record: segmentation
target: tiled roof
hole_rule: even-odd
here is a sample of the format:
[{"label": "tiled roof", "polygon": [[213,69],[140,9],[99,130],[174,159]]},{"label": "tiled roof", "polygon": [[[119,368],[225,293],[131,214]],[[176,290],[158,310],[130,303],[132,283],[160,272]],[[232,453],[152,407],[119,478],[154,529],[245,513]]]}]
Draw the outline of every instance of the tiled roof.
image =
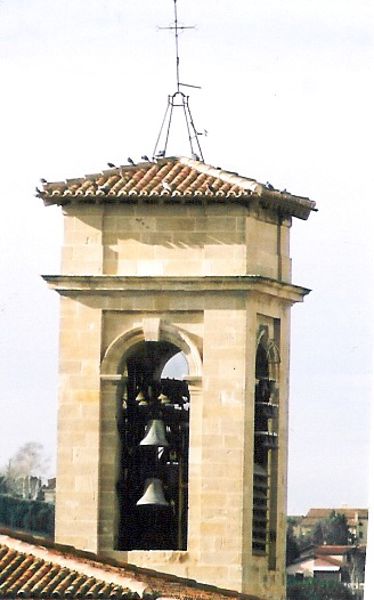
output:
[{"label": "tiled roof", "polygon": [[316,557],[314,561],[314,566],[313,570],[324,571],[338,571],[340,570],[342,566],[341,561],[339,561],[326,557],[322,559],[323,558]]},{"label": "tiled roof", "polygon": [[355,546],[346,546],[324,545],[319,546],[312,546],[295,559],[290,566],[295,565],[309,564],[312,558],[315,570],[323,568],[326,569],[338,570],[346,564],[346,555],[350,553],[356,553],[359,548]]},{"label": "tiled roof", "polygon": [[82,564],[74,566],[73,561],[69,567],[58,561],[58,557],[50,555],[46,551],[44,559],[28,551],[23,552],[15,549],[7,544],[0,543],[0,598],[92,598],[133,599],[141,596],[134,596],[135,592],[127,586],[111,581],[105,580],[100,577],[106,574],[91,570],[91,575],[82,571],[86,570]]},{"label": "tiled roof", "polygon": [[9,530],[1,529],[0,534],[0,598],[43,598],[48,599],[57,598],[76,598],[81,600],[102,598],[104,600],[114,599],[129,600],[227,600],[231,598],[237,600],[261,600],[256,597],[199,583],[193,580],[141,568],[127,564],[120,564],[114,560],[44,540],[34,538],[26,534],[9,534]]},{"label": "tiled roof", "polygon": [[327,545],[321,545],[315,548],[315,553],[319,555],[342,555],[347,554],[355,548],[355,546],[349,545],[329,545],[325,544]]},{"label": "tiled roof", "polygon": [[311,210],[315,210],[315,203],[307,198],[293,195],[285,190],[281,192],[269,184],[265,186],[253,179],[242,177],[235,173],[213,167],[202,162],[183,157],[172,157],[156,161],[116,167],[75,179],[57,182],[44,182],[41,190],[37,188],[37,196],[41,197],[46,205],[55,204],[64,205],[72,202],[89,203],[111,203],[115,202],[134,203],[140,201],[150,203],[162,202],[166,203],[239,202],[247,203],[254,199],[259,199],[264,206],[270,206],[287,214],[303,219],[307,219]]}]

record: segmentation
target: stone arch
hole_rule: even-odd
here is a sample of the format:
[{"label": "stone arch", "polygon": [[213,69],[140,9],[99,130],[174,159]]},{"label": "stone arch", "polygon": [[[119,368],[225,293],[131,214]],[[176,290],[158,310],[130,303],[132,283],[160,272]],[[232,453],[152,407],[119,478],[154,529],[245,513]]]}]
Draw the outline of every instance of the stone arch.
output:
[{"label": "stone arch", "polygon": [[[186,332],[177,326],[154,317],[144,317],[143,322],[137,321],[136,326],[121,333],[107,347],[101,363],[102,397],[102,413],[107,423],[101,434],[101,447],[107,450],[110,444],[115,444],[110,477],[110,487],[113,499],[112,518],[113,546],[116,550],[187,550],[188,528],[188,493],[189,488],[188,471],[184,466],[188,464],[190,400],[183,403],[182,399],[190,398],[190,378],[195,379],[192,384],[196,398],[196,389],[200,387],[202,364],[200,353],[197,346]],[[176,512],[178,519],[172,518],[167,508],[159,514],[158,529],[152,530],[148,526],[153,517],[153,512],[144,508],[142,515],[137,507],[141,497],[141,492],[148,480],[157,481],[162,491],[166,493],[166,505],[181,507]],[[151,461],[153,444],[145,445],[142,454],[138,450],[152,421],[163,424],[169,435],[169,445],[173,454],[173,459],[155,455]],[[187,381],[179,381],[172,379],[161,380],[163,362],[180,351],[184,354],[188,367]],[[168,410],[164,409],[158,397],[160,390],[164,394],[171,390]],[[151,371],[147,371],[145,346],[150,350]],[[143,406],[136,403],[139,391],[144,394]],[[177,472],[177,488],[168,485]],[[157,471],[153,462],[162,464],[162,473]],[[169,414],[174,404],[179,410]],[[195,411],[199,409],[199,402],[195,403]],[[106,483],[109,487],[107,472]],[[153,356],[151,348],[156,352]]]},{"label": "stone arch", "polygon": [[[157,332],[157,339],[153,338],[153,341],[165,341],[169,342],[178,348],[184,355],[188,364],[189,378],[201,378],[202,374],[202,361],[200,353],[196,345],[185,331],[170,323],[160,320]],[[113,375],[119,374],[123,360],[133,346],[140,342],[147,341],[146,327],[137,327],[122,333],[113,340],[106,350],[101,363],[101,375]]]},{"label": "stone arch", "polygon": [[274,334],[274,327],[264,323],[259,325],[256,342],[255,361],[254,420],[253,489],[252,528],[252,553],[267,556],[268,564],[271,569],[276,569],[275,539],[273,533],[276,529],[277,499],[278,445],[278,426],[279,397],[278,390],[280,355],[278,345],[270,334]]}]

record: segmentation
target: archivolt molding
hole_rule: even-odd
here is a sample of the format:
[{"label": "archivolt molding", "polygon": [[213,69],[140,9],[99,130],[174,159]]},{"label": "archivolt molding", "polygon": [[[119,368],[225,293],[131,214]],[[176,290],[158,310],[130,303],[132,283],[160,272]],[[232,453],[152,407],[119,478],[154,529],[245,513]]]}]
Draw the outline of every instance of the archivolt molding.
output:
[{"label": "archivolt molding", "polygon": [[[126,331],[116,337],[108,347],[104,355],[101,365],[101,375],[103,379],[113,375],[117,375],[125,357],[133,346],[138,343],[146,341],[146,336],[142,326]],[[200,378],[202,375],[202,362],[199,350],[190,338],[186,332],[167,322],[160,320],[159,340],[170,342],[182,351],[187,361],[189,372],[189,377],[194,378]]]}]

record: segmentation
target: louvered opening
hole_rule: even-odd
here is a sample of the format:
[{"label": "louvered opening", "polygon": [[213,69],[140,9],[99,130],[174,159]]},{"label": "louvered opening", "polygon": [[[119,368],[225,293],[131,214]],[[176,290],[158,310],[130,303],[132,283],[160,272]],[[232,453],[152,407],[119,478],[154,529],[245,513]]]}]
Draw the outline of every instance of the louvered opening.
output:
[{"label": "louvered opening", "polygon": [[267,471],[262,467],[256,464],[255,465],[254,473],[253,496],[253,510],[252,533],[252,546],[253,550],[260,553],[266,553],[267,537],[268,509],[268,478]]}]

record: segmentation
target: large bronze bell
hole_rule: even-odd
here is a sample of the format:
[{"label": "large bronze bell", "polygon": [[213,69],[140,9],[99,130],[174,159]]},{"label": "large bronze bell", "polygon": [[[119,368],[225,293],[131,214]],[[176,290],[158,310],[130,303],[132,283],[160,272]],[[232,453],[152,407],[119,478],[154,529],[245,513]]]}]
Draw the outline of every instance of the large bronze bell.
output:
[{"label": "large bronze bell", "polygon": [[166,438],[165,426],[164,422],[160,419],[152,419],[147,423],[146,433],[145,437],[141,440],[139,445],[143,446],[147,446],[168,447],[169,443]]},{"label": "large bronze bell", "polygon": [[141,498],[137,501],[136,505],[139,506],[145,505],[162,506],[169,506],[169,505],[164,496],[161,479],[155,478],[147,478],[145,482],[144,492]]}]

